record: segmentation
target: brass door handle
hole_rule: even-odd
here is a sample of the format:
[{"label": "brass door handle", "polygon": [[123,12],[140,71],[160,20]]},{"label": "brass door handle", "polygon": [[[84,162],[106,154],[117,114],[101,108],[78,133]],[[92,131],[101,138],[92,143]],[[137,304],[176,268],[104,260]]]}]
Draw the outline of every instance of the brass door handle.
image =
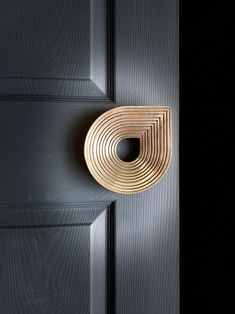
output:
[{"label": "brass door handle", "polygon": [[[85,142],[84,151],[85,159],[89,170],[92,175],[101,185],[110,190],[122,194],[135,194],[147,190],[158,182],[166,172],[170,163],[172,152],[172,143],[171,108],[167,106],[124,106],[109,110],[100,116],[92,125],[87,134]],[[139,138],[140,142],[140,150],[139,155],[134,161],[128,162],[122,161],[117,155],[116,150],[118,142],[125,138]]]}]

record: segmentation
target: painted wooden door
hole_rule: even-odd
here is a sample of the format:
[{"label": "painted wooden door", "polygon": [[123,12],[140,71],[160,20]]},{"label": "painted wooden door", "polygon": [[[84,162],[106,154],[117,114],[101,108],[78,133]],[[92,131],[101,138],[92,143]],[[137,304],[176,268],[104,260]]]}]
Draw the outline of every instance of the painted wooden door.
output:
[{"label": "painted wooden door", "polygon": [[[107,313],[128,314],[179,314],[178,257],[178,0],[172,0],[29,0],[0,0],[0,7],[0,236],[0,314],[52,313],[71,314],[103,314]],[[84,139],[93,121],[105,111],[123,105],[172,105],[173,131],[173,156],[168,172],[157,185],[142,193],[131,195],[124,195],[111,192],[97,183],[88,171],[83,154]],[[124,141],[119,148],[120,159],[134,158],[137,143]]]}]

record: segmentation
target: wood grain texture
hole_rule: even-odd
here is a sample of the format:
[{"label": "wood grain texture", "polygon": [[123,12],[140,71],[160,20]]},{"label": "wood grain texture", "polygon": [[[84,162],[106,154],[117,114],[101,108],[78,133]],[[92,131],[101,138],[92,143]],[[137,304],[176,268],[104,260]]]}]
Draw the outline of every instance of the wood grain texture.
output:
[{"label": "wood grain texture", "polygon": [[20,204],[1,206],[0,213],[0,312],[5,314],[32,313],[72,313],[94,313],[105,314],[108,307],[107,288],[108,264],[110,260],[108,241],[110,241],[109,236],[110,223],[109,219],[110,203],[65,204],[54,204],[48,205],[36,204],[28,205]]},{"label": "wood grain texture", "polygon": [[170,105],[172,109],[172,160],[167,174],[157,186],[135,197],[119,197],[116,204],[117,208],[117,236],[116,240],[117,246],[116,250],[117,254],[117,297],[116,301],[117,307],[117,313],[128,314],[179,314],[179,308],[179,214],[178,183],[178,4],[178,0],[132,0],[128,1],[120,0],[116,5],[116,97],[117,105]]},{"label": "wood grain texture", "polygon": [[107,78],[109,40],[108,35],[107,12],[106,0],[95,1],[91,0],[59,0],[41,1],[17,0],[9,1],[3,0],[0,4],[0,91],[1,97],[8,98],[12,95],[20,97],[26,96],[47,98],[56,97],[63,98],[67,97],[86,98],[105,98],[109,97]]}]

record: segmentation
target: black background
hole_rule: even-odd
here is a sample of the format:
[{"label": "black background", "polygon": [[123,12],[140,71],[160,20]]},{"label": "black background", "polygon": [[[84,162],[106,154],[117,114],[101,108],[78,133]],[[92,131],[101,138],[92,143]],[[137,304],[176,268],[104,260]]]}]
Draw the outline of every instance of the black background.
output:
[{"label": "black background", "polygon": [[234,192],[234,180],[232,176],[232,167],[234,160],[233,146],[235,141],[233,137],[234,121],[234,113],[231,106],[234,101],[232,100],[233,90],[230,77],[233,61],[229,56],[233,36],[231,31],[234,18],[232,11],[227,2],[206,1],[181,1],[180,12],[180,130],[180,173],[181,267],[181,313],[195,314],[208,313],[228,313],[235,310],[231,307],[233,300],[233,293],[232,278],[234,265],[232,259],[234,248],[234,221],[231,216],[235,205],[229,201]]}]

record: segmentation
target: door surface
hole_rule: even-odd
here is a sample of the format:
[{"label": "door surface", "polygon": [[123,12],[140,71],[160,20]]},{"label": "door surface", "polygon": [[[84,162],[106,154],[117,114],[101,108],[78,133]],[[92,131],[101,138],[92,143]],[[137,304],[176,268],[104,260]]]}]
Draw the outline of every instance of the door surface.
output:
[{"label": "door surface", "polygon": [[[172,0],[30,0],[0,0],[0,204],[0,314],[36,313],[87,314],[179,314],[178,239],[178,0]],[[88,171],[83,154],[85,136],[95,119],[107,110],[124,105],[172,106],[172,159],[168,171],[158,184],[143,193],[128,195],[117,194],[106,189],[96,182]],[[138,151],[138,143],[123,141],[119,148],[120,158],[130,160]]]}]

